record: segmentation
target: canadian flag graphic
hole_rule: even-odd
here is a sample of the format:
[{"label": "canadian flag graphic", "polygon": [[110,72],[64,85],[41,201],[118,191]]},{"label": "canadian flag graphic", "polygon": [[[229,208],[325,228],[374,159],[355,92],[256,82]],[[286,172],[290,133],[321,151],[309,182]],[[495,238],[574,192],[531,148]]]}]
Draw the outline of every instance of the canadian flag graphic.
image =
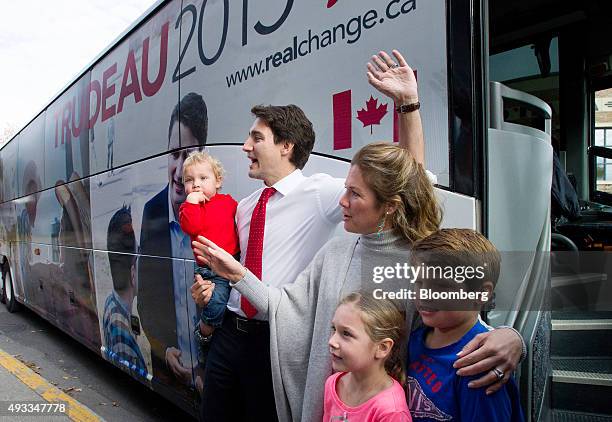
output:
[{"label": "canadian flag graphic", "polygon": [[[353,116],[352,95],[352,90],[346,90],[332,95],[333,129],[333,149],[336,150],[348,149],[352,147],[352,120]],[[365,107],[361,108],[357,113],[356,118],[361,121],[364,127],[370,126],[370,134],[373,134],[373,125],[380,125],[388,111],[388,104],[370,95],[370,99],[365,101]],[[393,103],[393,142],[398,142],[399,138],[398,114],[395,110],[397,105]],[[415,68],[414,73],[417,78],[417,72]]]},{"label": "canadian flag graphic", "polygon": [[[352,102],[352,90],[348,90],[341,92],[332,95],[333,108],[333,146],[334,150],[348,149],[352,147],[352,119],[353,115]],[[388,105],[385,103],[379,103],[378,99],[370,95],[370,99],[365,102],[365,107],[359,110],[356,118],[361,121],[364,127],[370,126],[370,134],[374,133],[372,129],[373,125],[380,125],[381,121],[387,113]],[[393,111],[393,141],[398,142],[398,128],[397,115],[394,104]]]}]

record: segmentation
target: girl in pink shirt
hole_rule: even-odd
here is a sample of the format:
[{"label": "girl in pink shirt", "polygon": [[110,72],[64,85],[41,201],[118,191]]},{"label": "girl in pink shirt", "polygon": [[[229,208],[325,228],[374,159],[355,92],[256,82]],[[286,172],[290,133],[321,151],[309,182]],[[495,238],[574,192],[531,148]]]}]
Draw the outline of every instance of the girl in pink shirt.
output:
[{"label": "girl in pink shirt", "polygon": [[332,356],[332,367],[336,372],[327,379],[325,386],[323,422],[349,421],[354,422],[411,422],[411,418],[401,383],[406,380],[400,352],[400,347],[404,333],[404,318],[394,303],[389,300],[379,300],[366,293],[351,293],[342,300],[337,308],[332,321],[332,334],[329,341],[330,352]]}]

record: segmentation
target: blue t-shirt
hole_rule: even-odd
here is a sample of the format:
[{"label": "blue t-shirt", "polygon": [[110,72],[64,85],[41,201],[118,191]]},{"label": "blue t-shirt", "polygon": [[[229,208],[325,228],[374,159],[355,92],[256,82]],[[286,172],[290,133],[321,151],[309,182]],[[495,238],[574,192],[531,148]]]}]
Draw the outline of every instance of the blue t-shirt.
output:
[{"label": "blue t-shirt", "polygon": [[508,421],[518,422],[524,420],[516,384],[513,378],[499,391],[488,396],[485,394],[486,388],[471,389],[467,387],[468,382],[481,376],[463,377],[456,375],[456,369],[452,366],[457,358],[456,354],[479,333],[488,331],[487,327],[479,318],[475,325],[456,343],[437,349],[431,349],[425,346],[425,337],[430,327],[419,328],[412,333],[409,348],[407,379],[407,402],[414,421]]}]

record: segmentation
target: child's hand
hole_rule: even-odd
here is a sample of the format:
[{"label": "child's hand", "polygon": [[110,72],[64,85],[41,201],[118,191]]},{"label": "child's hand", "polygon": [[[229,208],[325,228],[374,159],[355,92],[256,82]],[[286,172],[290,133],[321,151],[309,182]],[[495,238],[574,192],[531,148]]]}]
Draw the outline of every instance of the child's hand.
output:
[{"label": "child's hand", "polygon": [[192,297],[198,306],[205,308],[210,300],[212,296],[212,292],[214,291],[214,284],[209,280],[205,280],[197,273],[194,278],[194,282],[191,288]]},{"label": "child's hand", "polygon": [[192,192],[187,196],[186,201],[192,204],[197,204],[208,201],[209,199],[201,192],[195,191],[193,192]]}]

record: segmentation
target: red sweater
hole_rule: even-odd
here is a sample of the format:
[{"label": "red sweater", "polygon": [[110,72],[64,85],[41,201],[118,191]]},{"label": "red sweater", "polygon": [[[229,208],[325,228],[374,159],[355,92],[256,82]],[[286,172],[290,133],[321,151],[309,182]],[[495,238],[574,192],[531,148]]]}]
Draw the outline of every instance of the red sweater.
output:
[{"label": "red sweater", "polygon": [[179,213],[179,223],[182,230],[186,233],[190,235],[192,241],[197,240],[197,236],[201,235],[210,240],[234,256],[239,250],[239,242],[235,225],[235,216],[237,207],[237,203],[230,195],[222,194],[216,194],[209,201],[197,204],[185,202],[180,206]]}]

